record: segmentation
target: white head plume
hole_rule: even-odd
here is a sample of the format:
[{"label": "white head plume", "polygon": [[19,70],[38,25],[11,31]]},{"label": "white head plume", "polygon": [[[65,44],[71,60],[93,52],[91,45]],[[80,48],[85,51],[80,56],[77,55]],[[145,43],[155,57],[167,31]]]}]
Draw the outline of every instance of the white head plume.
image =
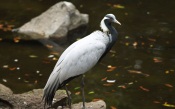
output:
[{"label": "white head plume", "polygon": [[104,21],[104,20],[108,19],[110,22],[119,23],[117,24],[121,25],[121,23],[115,19],[117,18],[112,14],[107,14],[101,21],[100,26],[103,31],[104,32],[108,32],[109,30],[106,25]]}]

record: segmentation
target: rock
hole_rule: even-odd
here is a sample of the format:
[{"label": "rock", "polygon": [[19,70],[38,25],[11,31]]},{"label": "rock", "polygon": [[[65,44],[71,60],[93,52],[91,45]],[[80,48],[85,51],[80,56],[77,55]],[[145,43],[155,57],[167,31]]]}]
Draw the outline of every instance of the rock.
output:
[{"label": "rock", "polygon": [[0,85],[0,96],[7,95],[12,95],[13,93],[10,88],[7,87],[1,84]]},{"label": "rock", "polygon": [[[106,103],[104,101],[100,100],[95,102],[90,102],[85,104],[86,108],[87,109],[106,109]],[[82,102],[81,102],[77,104],[75,104],[71,107],[74,109],[82,109]]]},{"label": "rock", "polygon": [[[18,108],[23,109],[43,109],[44,105],[43,101],[42,103],[43,90],[41,89],[35,89],[31,91],[25,93],[19,94],[13,94],[13,93],[10,89],[5,86],[1,84],[0,85],[0,104],[3,104],[1,105],[0,105],[0,109],[3,107],[3,108],[4,109],[4,107],[10,109],[8,108],[20,109]],[[58,90],[55,95],[55,99],[58,101],[64,100],[64,102],[67,97],[66,92],[63,90]]]},{"label": "rock", "polygon": [[[2,108],[5,109],[13,108],[14,109],[43,109],[44,107],[44,103],[42,102],[42,98],[43,90],[41,89],[35,89],[31,91],[25,93],[19,94],[13,94],[13,93],[10,89],[5,86],[1,84],[0,85],[0,109]],[[69,109],[66,106],[67,97],[66,92],[65,90],[58,90],[55,95],[53,103],[53,106],[51,107],[46,106],[46,109],[58,109],[63,106],[64,108],[65,109]],[[106,105],[104,101],[100,100],[99,101],[86,103],[86,109],[106,109]],[[72,109],[82,109],[82,102],[75,104],[72,105]]]},{"label": "rock", "polygon": [[83,25],[87,24],[89,19],[87,14],[81,14],[72,3],[64,1],[62,1],[49,8],[48,10],[44,12],[40,15],[34,18],[30,21],[25,24],[19,28],[12,31],[17,31],[17,32],[28,36],[32,39],[53,38],[60,38],[65,37],[68,33],[69,30],[72,30],[82,25]]}]

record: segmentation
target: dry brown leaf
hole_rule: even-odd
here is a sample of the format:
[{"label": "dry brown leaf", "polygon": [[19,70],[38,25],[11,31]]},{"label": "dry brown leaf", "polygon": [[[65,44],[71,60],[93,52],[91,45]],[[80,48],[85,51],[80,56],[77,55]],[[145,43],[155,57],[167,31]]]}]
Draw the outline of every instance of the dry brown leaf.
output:
[{"label": "dry brown leaf", "polygon": [[103,78],[100,80],[103,81],[107,80],[107,77]]},{"label": "dry brown leaf", "polygon": [[126,86],[125,85],[121,85],[117,87],[119,87],[125,89],[126,89]]},{"label": "dry brown leaf", "polygon": [[159,63],[162,62],[162,58],[160,57],[154,57],[153,60],[155,63]]},{"label": "dry brown leaf", "polygon": [[14,69],[15,71],[16,67],[11,67],[13,68],[9,68],[9,70],[13,71]]},{"label": "dry brown leaf", "polygon": [[142,86],[140,86],[140,90],[141,89],[144,91],[149,92],[150,90],[146,88],[145,88]]},{"label": "dry brown leaf", "polygon": [[107,72],[110,72],[116,69],[116,67],[114,66],[108,65],[107,68],[108,66]]},{"label": "dry brown leaf", "polygon": [[17,43],[19,42],[21,38],[19,37],[14,37],[13,40],[16,44]]},{"label": "dry brown leaf", "polygon": [[80,95],[81,92],[79,91],[74,93],[76,94],[74,95]]},{"label": "dry brown leaf", "polygon": [[118,109],[116,107],[112,106],[109,107],[112,109]]},{"label": "dry brown leaf", "polygon": [[168,84],[163,84],[166,86],[172,88],[173,86],[174,85]]},{"label": "dry brown leaf", "polygon": [[49,48],[53,48],[53,46],[52,45],[48,45],[47,43],[46,47]]},{"label": "dry brown leaf", "polygon": [[133,45],[135,47],[139,44],[136,42],[134,42]]},{"label": "dry brown leaf", "polygon": [[153,42],[156,42],[156,39],[152,38],[149,38],[147,39]]}]

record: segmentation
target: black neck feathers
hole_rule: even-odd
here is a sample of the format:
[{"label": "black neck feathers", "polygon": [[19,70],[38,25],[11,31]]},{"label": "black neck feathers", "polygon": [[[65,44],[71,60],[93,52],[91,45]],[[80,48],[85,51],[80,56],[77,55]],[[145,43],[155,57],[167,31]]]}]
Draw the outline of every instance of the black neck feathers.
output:
[{"label": "black neck feathers", "polygon": [[107,33],[109,38],[110,43],[108,44],[106,49],[104,53],[99,60],[100,61],[110,50],[117,40],[118,33],[116,29],[112,26],[111,21],[109,19],[105,19],[104,22],[109,31],[109,33]]},{"label": "black neck feathers", "polygon": [[[106,26],[109,30],[110,34],[111,34],[112,38],[117,39],[118,34],[117,30],[113,27],[110,20],[109,19],[105,19],[104,22]],[[116,41],[115,39],[114,41]]]}]

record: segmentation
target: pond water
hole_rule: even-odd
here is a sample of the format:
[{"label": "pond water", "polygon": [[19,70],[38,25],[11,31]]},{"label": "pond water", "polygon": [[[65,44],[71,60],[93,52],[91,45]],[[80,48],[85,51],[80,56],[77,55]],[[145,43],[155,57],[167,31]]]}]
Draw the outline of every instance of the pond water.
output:
[{"label": "pond water", "polygon": [[[107,103],[107,107],[113,109],[164,109],[175,108],[175,63],[175,18],[174,12],[175,8],[175,0],[133,0],[135,1],[127,0],[118,1],[120,0],[86,0],[88,1],[80,0],[69,0],[73,2],[80,11],[80,12],[89,14],[90,19],[86,35],[90,34],[93,31],[99,29],[99,24],[104,15],[108,13],[112,13],[115,14],[122,25],[115,25],[115,26],[119,33],[119,37],[117,42],[108,55],[97,65],[85,75],[85,89],[86,101],[90,101],[98,99],[102,99]],[[0,2],[0,83],[4,84],[12,89],[16,93],[20,93],[28,91],[35,88],[43,88],[55,64],[58,57],[51,55],[52,53],[38,41],[33,40],[29,41],[20,40],[17,34],[10,32],[11,28],[16,28],[38,15],[59,1],[57,0],[5,0]],[[72,93],[73,102],[77,102],[81,101],[80,86],[80,77],[72,81],[68,86],[68,88]],[[110,80],[116,82],[112,83],[109,83]]]}]

